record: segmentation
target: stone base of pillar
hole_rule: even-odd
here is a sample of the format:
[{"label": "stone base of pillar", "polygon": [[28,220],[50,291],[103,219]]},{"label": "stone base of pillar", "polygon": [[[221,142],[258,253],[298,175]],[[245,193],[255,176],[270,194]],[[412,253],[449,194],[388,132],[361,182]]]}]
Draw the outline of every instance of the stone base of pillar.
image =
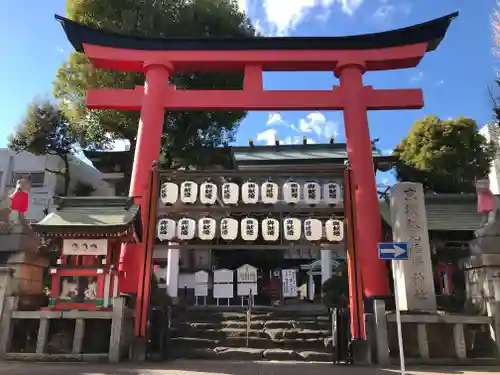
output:
[{"label": "stone base of pillar", "polygon": [[130,348],[130,360],[133,361],[138,362],[142,362],[146,361],[146,354],[147,340],[144,338],[134,338],[132,344]]},{"label": "stone base of pillar", "polygon": [[372,365],[370,344],[368,340],[354,340],[351,342],[352,360],[354,365],[365,366]]},{"label": "stone base of pillar", "polygon": [[[466,293],[468,302],[473,305],[477,309],[484,313],[486,308],[486,302],[494,300],[500,301],[500,254],[483,254],[479,255],[473,255],[460,261],[465,274],[466,284]],[[494,237],[499,241],[500,237]]]}]

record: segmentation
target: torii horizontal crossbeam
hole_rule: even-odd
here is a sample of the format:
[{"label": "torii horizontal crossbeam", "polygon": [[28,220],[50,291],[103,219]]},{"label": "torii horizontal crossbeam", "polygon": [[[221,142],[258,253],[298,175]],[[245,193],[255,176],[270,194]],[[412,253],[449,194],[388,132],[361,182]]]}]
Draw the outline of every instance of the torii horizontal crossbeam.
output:
[{"label": "torii horizontal crossbeam", "polygon": [[[244,90],[176,90],[172,86],[163,99],[164,108],[170,110],[343,110],[347,104],[341,87],[336,87],[330,91],[324,91],[300,90],[296,91],[268,90],[248,92]],[[422,89],[393,89],[377,90],[365,85],[364,90],[365,97],[358,99],[364,102],[368,110],[420,109],[424,106]],[[89,89],[87,95],[86,106],[91,109],[140,110],[144,95],[144,86],[138,86],[135,90],[115,89]]]}]

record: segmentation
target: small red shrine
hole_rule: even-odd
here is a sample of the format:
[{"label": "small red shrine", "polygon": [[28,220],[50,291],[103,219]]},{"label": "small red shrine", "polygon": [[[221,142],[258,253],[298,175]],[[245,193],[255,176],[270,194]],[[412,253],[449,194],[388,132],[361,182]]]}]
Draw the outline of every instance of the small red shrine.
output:
[{"label": "small red shrine", "polygon": [[119,296],[119,281],[120,277],[119,264],[119,254],[122,243],[139,243],[141,235],[140,209],[131,198],[116,197],[66,198],[58,197],[54,199],[58,209],[51,213],[38,223],[32,225],[33,230],[40,236],[52,242],[57,247],[60,254],[56,265],[49,269],[52,280],[49,303],[45,310],[111,310],[113,299]]}]

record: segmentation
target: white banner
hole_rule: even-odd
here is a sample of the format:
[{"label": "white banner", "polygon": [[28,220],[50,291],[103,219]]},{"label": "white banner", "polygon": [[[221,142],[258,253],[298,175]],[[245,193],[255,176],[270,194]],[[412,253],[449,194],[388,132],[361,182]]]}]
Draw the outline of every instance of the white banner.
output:
[{"label": "white banner", "polygon": [[106,239],[64,239],[63,242],[63,255],[78,255],[99,256],[107,254],[107,250],[108,240]]}]

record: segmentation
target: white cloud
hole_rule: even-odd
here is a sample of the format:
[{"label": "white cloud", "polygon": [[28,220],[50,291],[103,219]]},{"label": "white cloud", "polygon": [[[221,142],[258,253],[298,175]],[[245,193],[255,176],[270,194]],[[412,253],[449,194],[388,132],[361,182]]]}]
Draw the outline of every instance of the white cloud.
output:
[{"label": "white cloud", "polygon": [[390,4],[389,0],[380,0],[381,4],[372,15],[372,19],[377,22],[381,24],[380,26],[388,27],[394,22],[396,17],[405,17],[409,15],[411,11],[411,4],[409,3]]},{"label": "white cloud", "polygon": [[377,19],[387,18],[393,15],[396,11],[396,7],[393,5],[387,4],[381,5],[383,6],[378,7],[376,11],[374,12],[373,17]]},{"label": "white cloud", "polygon": [[268,120],[266,124],[267,126],[279,124],[285,124],[284,121],[283,121],[280,113],[276,113],[270,112],[269,115]]},{"label": "white cloud", "polygon": [[308,133],[312,132],[321,137],[329,138],[331,136],[337,136],[338,134],[337,128],[338,128],[337,124],[332,121],[327,121],[325,117],[322,113],[318,112],[313,112],[308,114],[305,118],[299,120],[298,126],[292,125],[291,128],[297,132]]},{"label": "white cloud", "polygon": [[297,124],[291,123],[283,119],[280,113],[270,112],[266,126],[272,126],[274,127],[257,134],[256,138],[258,142],[262,142],[269,145],[274,145],[278,135],[278,131],[275,127],[283,127],[298,135],[287,135],[284,139],[280,140],[280,144],[299,144],[303,142],[303,137],[307,136],[307,143],[315,143],[328,140],[332,136],[336,137],[339,135],[338,128],[338,124],[333,121],[329,120],[320,112],[312,112],[300,119]]},{"label": "white cloud", "polygon": [[410,78],[410,80],[415,82],[420,81],[424,78],[424,73],[421,71],[419,72],[415,75]]},{"label": "white cloud", "polygon": [[382,155],[387,156],[392,155],[392,154],[394,150],[392,149],[385,149],[381,150]]},{"label": "white cloud", "polygon": [[271,145],[275,144],[276,138],[278,133],[276,129],[269,129],[265,131],[257,134],[256,140],[259,142],[263,142],[267,145]]},{"label": "white cloud", "polygon": [[57,52],[61,54],[64,54],[65,52],[63,48],[59,46],[57,46],[56,49]]},{"label": "white cloud", "polygon": [[[302,144],[303,142],[303,137],[299,136],[289,136],[280,141],[280,144]],[[317,143],[317,142],[309,138],[307,138],[306,141],[307,144],[313,144]]]},{"label": "white cloud", "polygon": [[435,85],[439,87],[440,86],[441,86],[446,82],[443,80],[439,80],[435,82]]},{"label": "white cloud", "polygon": [[[256,27],[265,34],[278,35],[286,35],[296,28],[301,21],[313,11],[317,10],[323,21],[334,5],[338,5],[345,14],[352,16],[356,11],[363,4],[364,0],[238,0],[239,8],[247,13],[253,20]],[[254,15],[257,7],[261,8],[265,16],[265,20],[255,19]],[[264,21],[268,27],[263,27]]]},{"label": "white cloud", "polygon": [[[256,139],[259,142],[265,143],[267,145],[275,145],[276,140],[278,139],[280,144],[284,145],[301,144],[303,143],[303,136],[288,136],[283,139],[278,138],[278,131],[275,129],[269,129],[257,134]],[[306,143],[313,144],[317,143],[313,139],[307,138]]]}]

